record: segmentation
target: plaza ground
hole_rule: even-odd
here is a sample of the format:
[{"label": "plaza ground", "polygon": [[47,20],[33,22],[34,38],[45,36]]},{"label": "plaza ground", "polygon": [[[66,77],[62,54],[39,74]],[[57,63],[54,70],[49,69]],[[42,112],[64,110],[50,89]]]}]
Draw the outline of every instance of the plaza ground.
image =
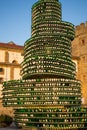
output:
[{"label": "plaza ground", "polygon": [[22,129],[14,128],[0,128],[0,130],[20,130]]}]

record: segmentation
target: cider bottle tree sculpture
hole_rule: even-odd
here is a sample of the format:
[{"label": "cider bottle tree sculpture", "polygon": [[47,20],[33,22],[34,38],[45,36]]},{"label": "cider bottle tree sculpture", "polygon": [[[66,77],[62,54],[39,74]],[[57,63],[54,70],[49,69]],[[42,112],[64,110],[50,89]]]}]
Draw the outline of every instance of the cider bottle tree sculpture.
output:
[{"label": "cider bottle tree sculpture", "polygon": [[22,63],[22,71],[21,69],[22,78],[21,80],[9,81],[3,83],[3,105],[7,107],[13,107],[15,111],[15,118],[18,126],[25,127],[32,127],[38,128],[38,127],[51,130],[52,129],[59,130],[86,128],[87,118],[87,108],[81,107],[81,83],[76,78],[76,69],[75,64],[72,60],[71,51],[71,41],[74,39],[75,33],[73,24],[68,22],[62,21],[61,4],[58,0],[38,0],[32,7],[32,31],[31,38],[26,41],[24,45],[24,59]]}]

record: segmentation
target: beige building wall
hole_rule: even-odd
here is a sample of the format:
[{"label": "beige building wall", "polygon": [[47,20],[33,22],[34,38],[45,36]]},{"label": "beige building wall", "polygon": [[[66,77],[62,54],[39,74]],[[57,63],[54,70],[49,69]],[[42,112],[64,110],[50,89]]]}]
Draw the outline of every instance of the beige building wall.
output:
[{"label": "beige building wall", "polygon": [[77,60],[78,66],[78,70],[77,77],[80,81],[81,79],[82,85],[81,89],[82,87],[82,95],[83,103],[86,104],[87,104],[87,21],[86,23],[82,23],[78,26],[76,26],[75,31],[76,31],[75,36],[75,38],[72,43],[72,53],[73,57],[78,57]]},{"label": "beige building wall", "polygon": [[20,52],[12,52],[8,51],[9,55],[9,62],[12,63],[14,61],[18,61],[16,62],[20,64],[23,60],[23,57],[22,57]]},{"label": "beige building wall", "polygon": [[10,67],[3,67],[4,71],[3,80],[6,81],[10,80]]},{"label": "beige building wall", "polygon": [[19,79],[21,78],[20,71],[21,67],[20,65],[23,60],[23,54],[22,56],[23,52],[23,46],[16,45],[15,43],[11,42],[7,43],[0,43],[0,114],[9,114],[10,116],[14,116],[13,111],[13,109],[11,108],[3,107],[2,102],[2,98],[1,100],[2,96],[2,83],[3,81],[14,80]]},{"label": "beige building wall", "polygon": [[5,51],[4,50],[0,50],[0,62],[5,62]]},{"label": "beige building wall", "polygon": [[21,76],[20,74],[19,76],[20,72],[19,68],[14,68],[14,79],[20,79],[21,77]]}]

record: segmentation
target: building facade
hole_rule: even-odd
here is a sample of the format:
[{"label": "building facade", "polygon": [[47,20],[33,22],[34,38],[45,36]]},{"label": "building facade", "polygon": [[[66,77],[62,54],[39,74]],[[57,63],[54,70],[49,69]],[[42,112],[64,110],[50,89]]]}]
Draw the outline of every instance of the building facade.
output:
[{"label": "building facade", "polygon": [[[7,43],[0,43],[0,99],[2,96],[2,92],[1,94],[2,86],[2,82],[10,80],[20,79],[21,78],[20,71],[21,65],[20,65],[23,60],[23,46],[16,45],[15,43],[11,42]],[[4,113],[12,115],[13,114],[12,109],[4,108],[3,108],[2,104],[2,100],[0,100],[0,114]]]},{"label": "building facade", "polygon": [[87,22],[85,23],[81,23],[80,25],[76,26],[75,31],[75,38],[72,42],[72,55],[74,58],[75,59],[76,57],[77,63],[77,69],[78,67],[77,73],[77,77],[80,81],[81,79],[82,85],[81,90],[82,88],[82,93],[83,103],[86,104],[87,104]]}]

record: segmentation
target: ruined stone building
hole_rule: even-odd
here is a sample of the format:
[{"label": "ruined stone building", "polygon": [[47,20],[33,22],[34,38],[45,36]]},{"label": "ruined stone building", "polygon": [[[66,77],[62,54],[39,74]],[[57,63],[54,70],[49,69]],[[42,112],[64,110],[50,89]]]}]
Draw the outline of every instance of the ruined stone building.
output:
[{"label": "ruined stone building", "polygon": [[86,104],[87,104],[87,22],[85,23],[81,23],[80,25],[76,26],[75,31],[75,38],[72,43],[72,53],[73,59],[77,61],[77,78],[82,81],[82,93],[83,103]]}]

